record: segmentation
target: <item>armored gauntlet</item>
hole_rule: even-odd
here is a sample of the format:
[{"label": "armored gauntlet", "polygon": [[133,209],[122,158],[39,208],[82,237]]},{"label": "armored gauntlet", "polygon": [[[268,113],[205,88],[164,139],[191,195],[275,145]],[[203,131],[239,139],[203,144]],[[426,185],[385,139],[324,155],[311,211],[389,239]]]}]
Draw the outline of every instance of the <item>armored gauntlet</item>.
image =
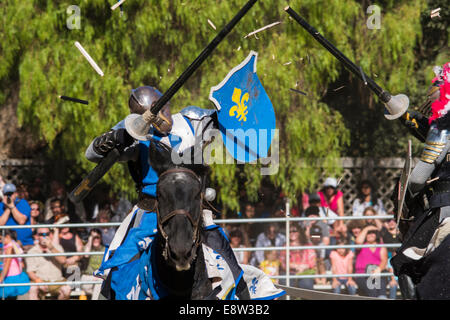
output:
[{"label": "armored gauntlet", "polygon": [[103,134],[95,139],[93,143],[93,148],[96,153],[103,156],[105,155],[114,148],[123,149],[133,143],[133,138],[127,133],[125,129],[119,129],[117,130],[112,130]]}]

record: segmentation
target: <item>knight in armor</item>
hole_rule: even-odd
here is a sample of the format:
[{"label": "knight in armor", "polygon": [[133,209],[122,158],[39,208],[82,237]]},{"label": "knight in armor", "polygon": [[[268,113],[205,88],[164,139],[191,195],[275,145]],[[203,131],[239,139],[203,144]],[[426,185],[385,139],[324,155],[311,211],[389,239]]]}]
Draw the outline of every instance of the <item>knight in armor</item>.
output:
[{"label": "knight in armor", "polygon": [[[416,165],[409,178],[406,197],[406,210],[401,214],[399,226],[402,238],[402,245],[391,261],[395,273],[399,278],[400,287],[404,298],[413,299],[450,299],[450,139],[450,67],[450,63],[446,63],[442,68],[436,69],[437,75],[427,95],[427,100],[422,107],[420,113],[411,113],[405,117],[405,123],[416,133],[416,137],[424,137],[424,145],[420,160]],[[431,112],[426,112],[426,108],[431,108]],[[426,135],[422,134],[427,131]]]},{"label": "knight in armor", "polygon": [[[133,260],[140,249],[138,243],[144,242],[155,237],[157,230],[156,226],[147,223],[156,220],[148,218],[156,215],[156,189],[158,178],[156,171],[149,165],[149,149],[151,145],[150,141],[136,141],[126,131],[123,119],[109,131],[94,139],[86,150],[86,156],[90,161],[97,162],[107,155],[113,148],[117,148],[121,154],[120,161],[127,162],[130,173],[135,182],[138,193],[138,201],[116,232],[115,236],[104,256],[102,266],[93,274],[104,279],[100,299],[128,299],[128,293],[129,287],[124,287],[124,279],[128,277],[127,271],[121,267]],[[178,113],[172,115],[170,111],[170,105],[166,104],[156,116],[148,133],[149,138],[164,144],[180,154],[185,150],[193,147],[197,141],[205,142],[204,134],[206,130],[218,127],[216,110],[212,109],[203,109],[193,106],[186,107]],[[235,279],[235,285],[242,290],[236,293],[240,299],[250,299],[247,287],[240,277],[242,270],[236,259],[223,230],[212,222],[212,212],[208,210],[203,210],[205,232],[209,233],[207,245],[220,254],[229,266],[230,272]],[[149,86],[144,86],[133,90],[129,100],[129,106],[131,113],[142,114],[152,106],[162,95],[156,88]],[[217,299],[216,292],[211,295],[210,299]],[[142,293],[139,299],[149,299]],[[126,271],[120,273],[117,269]],[[137,282],[134,277],[131,282]]]}]

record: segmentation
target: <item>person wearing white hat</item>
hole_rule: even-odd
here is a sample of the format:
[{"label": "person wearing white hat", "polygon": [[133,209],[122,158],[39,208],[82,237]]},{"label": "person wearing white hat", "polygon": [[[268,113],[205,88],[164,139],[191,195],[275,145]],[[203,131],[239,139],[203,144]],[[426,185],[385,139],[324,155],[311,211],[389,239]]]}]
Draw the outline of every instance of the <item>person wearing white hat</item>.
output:
[{"label": "person wearing white hat", "polygon": [[322,207],[329,208],[340,216],[344,216],[344,208],[343,195],[342,191],[337,189],[337,179],[330,177],[328,177],[323,184],[323,187],[318,193],[320,197]]}]

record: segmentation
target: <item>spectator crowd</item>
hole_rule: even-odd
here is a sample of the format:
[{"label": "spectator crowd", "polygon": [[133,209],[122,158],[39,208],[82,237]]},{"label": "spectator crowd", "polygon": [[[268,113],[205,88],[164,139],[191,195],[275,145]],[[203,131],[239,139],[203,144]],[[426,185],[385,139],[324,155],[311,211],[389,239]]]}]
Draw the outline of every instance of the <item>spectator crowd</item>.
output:
[{"label": "spectator crowd", "polygon": [[[375,187],[370,181],[364,180],[358,185],[358,197],[352,202],[352,212],[344,212],[344,196],[335,178],[327,178],[321,189],[316,192],[302,194],[291,211],[291,216],[313,218],[307,221],[289,222],[289,258],[284,250],[234,251],[239,263],[254,265],[270,276],[284,276],[288,269],[291,276],[305,276],[290,278],[290,286],[312,289],[322,286],[331,288],[334,292],[395,299],[398,285],[394,276],[384,277],[354,276],[360,274],[393,272],[388,260],[395,254],[395,249],[382,247],[325,249],[321,248],[291,249],[294,247],[362,244],[373,245],[398,243],[396,220],[377,219],[378,215],[388,215],[381,199],[377,198]],[[56,227],[20,228],[3,230],[0,245],[3,254],[41,254],[54,253],[54,256],[36,256],[0,259],[0,283],[44,283],[37,286],[0,287],[0,296],[10,300],[28,294],[28,299],[37,300],[46,298],[69,299],[75,285],[45,285],[45,283],[71,281],[76,276],[82,281],[98,280],[92,273],[101,265],[102,255],[87,255],[83,252],[104,252],[114,238],[115,228],[110,227],[77,229],[60,226],[67,223],[94,222],[102,223],[122,221],[133,206],[128,200],[118,197],[94,206],[88,213],[83,204],[72,203],[63,184],[57,181],[51,181],[49,195],[44,195],[39,187],[5,183],[0,176],[0,225],[60,225]],[[286,247],[286,223],[254,223],[224,224],[232,249],[259,247]],[[260,201],[255,203],[245,201],[235,218],[268,218],[285,216],[283,195],[268,187],[262,186],[259,197]],[[82,291],[92,297],[98,296],[100,285],[81,285]],[[346,220],[332,219],[344,215],[371,217],[364,220]],[[286,284],[285,278],[277,277],[271,279],[274,283]],[[80,253],[79,255],[58,255],[65,252]]]},{"label": "spectator crowd", "polygon": [[[285,250],[243,251],[235,251],[237,260],[241,263],[248,261],[251,265],[258,267],[270,276],[280,276],[272,280],[277,283],[286,284],[286,280],[282,276],[286,275],[288,269],[290,276],[290,286],[310,289],[330,287],[335,293],[357,294],[372,297],[396,299],[398,284],[395,276],[373,276],[369,274],[388,273],[394,272],[388,261],[395,253],[395,248],[386,248],[381,245],[399,243],[396,220],[377,219],[376,216],[388,215],[382,201],[376,195],[376,191],[371,181],[363,180],[358,186],[358,194],[352,205],[352,212],[344,212],[344,194],[338,187],[338,181],[333,178],[327,178],[318,192],[303,193],[297,200],[297,205],[290,211],[291,217],[301,217],[312,218],[305,221],[289,222],[289,259]],[[225,229],[229,236],[233,248],[248,247],[286,247],[286,223],[255,223],[226,224]],[[261,202],[254,204],[248,201],[242,205],[242,214],[238,213],[239,218],[255,218],[280,217],[285,215],[283,208],[283,196],[266,190]],[[322,248],[291,249],[294,247],[309,246],[330,246],[328,245],[343,246],[333,250]],[[341,220],[332,218],[347,216],[365,216],[371,217],[363,220]],[[374,247],[354,248],[348,248],[348,245],[371,245]]]},{"label": "spectator crowd", "polygon": [[[50,185],[50,193],[46,196],[36,184],[29,187],[5,182],[0,175],[0,226],[43,225],[36,228],[18,228],[4,229],[1,233],[0,249],[3,255],[29,254],[30,257],[21,258],[15,257],[0,259],[0,283],[43,283],[38,285],[26,286],[27,285],[0,287],[0,299],[16,299],[20,296],[33,300],[39,300],[48,297],[61,300],[69,299],[73,291],[78,289],[89,296],[97,296],[100,291],[100,285],[96,284],[92,285],[84,284],[77,289],[74,285],[44,285],[51,282],[84,281],[100,280],[93,276],[93,272],[99,267],[102,261],[102,255],[60,255],[64,253],[104,252],[109,245],[115,233],[115,228],[111,227],[93,228],[75,228],[63,227],[62,224],[95,222],[99,223],[118,222],[123,220],[132,207],[128,200],[121,198],[96,204],[88,215],[83,203],[73,203],[69,198],[65,187],[60,181],[52,181]],[[57,227],[44,227],[44,225],[60,225]],[[50,256],[37,256],[40,254],[55,254]]]}]

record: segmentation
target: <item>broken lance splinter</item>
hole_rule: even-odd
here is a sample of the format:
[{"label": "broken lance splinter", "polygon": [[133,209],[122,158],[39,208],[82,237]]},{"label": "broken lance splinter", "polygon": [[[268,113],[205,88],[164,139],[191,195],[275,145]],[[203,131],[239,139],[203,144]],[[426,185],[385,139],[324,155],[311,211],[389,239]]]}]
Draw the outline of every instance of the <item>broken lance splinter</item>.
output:
[{"label": "broken lance splinter", "polygon": [[64,100],[71,101],[79,103],[88,105],[88,101],[75,98],[64,96],[59,96],[60,99]]},{"label": "broken lance splinter", "polygon": [[152,114],[156,115],[162,108],[173,96],[211,53],[233,28],[248,11],[256,2],[258,0],[249,0],[241,9],[236,15],[219,33],[208,45],[193,62],[152,107],[150,111]]},{"label": "broken lance splinter", "polygon": [[367,83],[368,87],[380,98],[382,102],[387,103],[391,98],[391,94],[380,87],[369,77],[363,73],[358,66],[357,66],[335,47],[326,39],[314,28],[310,25],[300,16],[291,8],[289,6],[285,8],[285,11],[307,31],[323,46],[340,61],[354,74],[362,80]]}]

